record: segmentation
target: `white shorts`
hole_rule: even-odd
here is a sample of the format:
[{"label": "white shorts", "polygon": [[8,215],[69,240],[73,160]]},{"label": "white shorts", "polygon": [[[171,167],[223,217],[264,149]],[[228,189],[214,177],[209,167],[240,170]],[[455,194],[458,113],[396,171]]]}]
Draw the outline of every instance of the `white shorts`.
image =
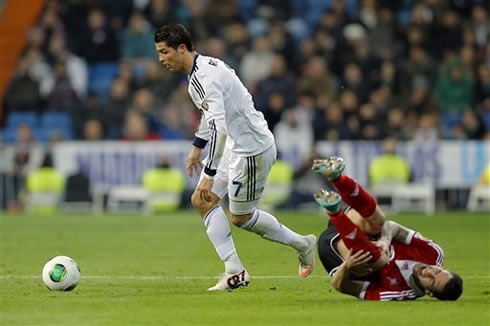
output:
[{"label": "white shorts", "polygon": [[[272,166],[276,160],[277,152],[275,143],[265,151],[255,156],[240,156],[225,148],[222,159],[219,164],[212,188],[212,192],[221,199],[228,193],[230,201],[230,212],[237,215],[247,214],[253,212],[262,196],[265,186],[267,178]],[[201,172],[200,181],[202,180],[204,172]]]}]

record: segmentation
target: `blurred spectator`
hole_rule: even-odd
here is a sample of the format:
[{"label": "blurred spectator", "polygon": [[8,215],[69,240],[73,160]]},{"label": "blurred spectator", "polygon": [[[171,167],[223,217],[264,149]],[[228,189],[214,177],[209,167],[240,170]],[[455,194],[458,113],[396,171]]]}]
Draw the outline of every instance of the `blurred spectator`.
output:
[{"label": "blurred spectator", "polygon": [[86,121],[94,119],[103,122],[105,118],[102,105],[98,102],[98,98],[93,94],[89,94],[85,100],[82,104],[83,106],[80,110],[76,112],[72,112],[72,123],[74,134],[76,139],[84,139],[84,126]]},{"label": "blurred spectator", "polygon": [[42,148],[37,145],[33,137],[31,128],[28,125],[22,124],[17,127],[17,133],[15,142],[13,146],[8,147],[2,155],[4,155],[7,175],[6,176],[6,197],[7,208],[10,210],[14,210],[18,209],[19,195],[24,188],[26,175],[35,168],[38,167],[44,154]]},{"label": "blurred spectator", "polygon": [[312,93],[316,97],[323,95],[327,96],[331,101],[335,98],[337,91],[337,83],[334,77],[329,74],[327,66],[324,59],[320,57],[313,57],[307,64],[303,75],[297,82],[298,93]]},{"label": "blurred spectator", "polygon": [[224,29],[224,38],[227,49],[227,52],[229,60],[228,64],[232,67],[238,70],[241,62],[245,54],[249,51],[250,43],[249,33],[244,25],[236,22],[236,23],[231,24]]},{"label": "blurred spectator", "polygon": [[100,120],[92,119],[85,121],[84,128],[84,134],[83,136],[84,140],[89,141],[99,141],[104,139],[103,132],[103,128],[102,124]]},{"label": "blurred spectator", "polygon": [[288,72],[284,58],[282,55],[276,54],[273,58],[270,69],[270,75],[258,83],[254,97],[258,109],[263,110],[269,103],[270,98],[273,93],[278,93],[282,94],[285,106],[290,107],[295,104],[295,78]]},{"label": "blurred spectator", "polygon": [[155,115],[157,112],[156,108],[154,104],[154,96],[148,89],[142,88],[134,94],[132,103],[131,110],[135,111],[139,113],[143,116],[147,123],[149,130],[153,132],[157,133],[160,128],[160,125],[158,121],[155,117]]},{"label": "blurred spectator", "polygon": [[269,75],[273,60],[273,54],[270,48],[269,41],[266,37],[258,37],[254,42],[253,50],[244,55],[243,59],[240,65],[240,76],[247,88],[254,88],[256,83]]},{"label": "blurred spectator", "polygon": [[461,47],[463,39],[463,28],[462,30],[460,15],[456,11],[449,9],[444,14],[442,26],[436,38],[436,52],[439,58],[446,58],[452,54],[457,52],[457,50]]},{"label": "blurred spectator", "polygon": [[406,110],[410,112],[419,116],[424,113],[433,112],[438,112],[438,105],[430,91],[430,88],[428,80],[425,77],[419,76],[413,80],[413,85],[411,86],[412,92],[408,93],[409,98],[404,100]]},{"label": "blurred spectator", "polygon": [[479,103],[483,102],[486,98],[490,98],[490,67],[487,65],[482,64],[478,66],[477,77],[477,79],[475,87],[475,99],[477,103]]},{"label": "blurred spectator", "polygon": [[400,43],[397,39],[397,34],[399,31],[397,27],[393,11],[385,7],[378,8],[377,20],[375,26],[368,31],[369,42],[374,54],[383,59],[387,59],[392,56],[400,50]]},{"label": "blurred spectator", "polygon": [[424,78],[427,82],[427,87],[431,88],[435,82],[437,71],[437,66],[427,54],[427,52],[421,47],[417,47],[410,48],[409,54],[409,58],[403,62],[400,71],[402,96],[408,96],[411,91],[416,79]]},{"label": "blurred spectator", "polygon": [[490,163],[488,163],[484,169],[480,177],[479,183],[483,185],[487,185],[490,186]]},{"label": "blurred spectator", "polygon": [[161,136],[165,139],[179,139],[186,138],[188,139],[193,136],[199,125],[201,117],[201,113],[195,107],[188,96],[187,85],[182,82],[172,95],[162,111],[161,109],[159,113],[160,117],[160,123],[162,126]]},{"label": "blurred spectator", "polygon": [[354,63],[350,63],[346,65],[343,74],[343,79],[341,83],[342,89],[350,90],[356,93],[361,99],[366,100],[368,96],[370,89],[369,84],[365,78],[364,79],[363,73],[358,64]]},{"label": "blurred spectator", "polygon": [[377,140],[382,138],[383,136],[381,122],[382,119],[378,116],[377,111],[375,106],[369,103],[366,103],[361,106],[359,110],[359,114],[361,126],[361,134],[363,139],[370,140]]},{"label": "blurred spectator", "polygon": [[123,140],[132,141],[159,140],[158,134],[149,131],[147,123],[144,118],[140,113],[133,111],[128,111],[126,115],[124,126],[124,131]]},{"label": "blurred spectator", "polygon": [[160,108],[168,99],[177,86],[177,82],[176,75],[163,68],[161,64],[157,62],[153,62],[148,65],[148,68],[142,82],[142,87],[148,90],[152,93],[155,100],[155,105]]},{"label": "blurred spectator", "polygon": [[264,116],[268,124],[269,129],[274,132],[274,129],[281,119],[282,114],[286,109],[286,101],[284,97],[283,93],[277,92],[272,92],[267,99],[267,104],[265,108]]},{"label": "blurred spectator", "polygon": [[87,19],[88,30],[83,33],[78,41],[78,54],[85,59],[90,64],[108,62],[114,62],[118,61],[120,56],[119,51],[119,43],[112,29],[109,28],[106,19],[105,13],[100,9],[92,9],[89,13]]},{"label": "blurred spectator", "polygon": [[209,14],[209,10],[205,3],[199,1],[187,0],[183,0],[186,6],[189,11],[188,23],[190,32],[193,37],[194,42],[202,41],[211,37],[215,37],[219,35],[220,27],[227,26],[225,25],[220,25],[221,23],[215,17],[214,13]]},{"label": "blurred spectator", "polygon": [[128,28],[121,34],[121,58],[124,59],[129,60],[134,64],[138,64],[145,63],[151,59],[156,59],[156,53],[153,39],[154,37],[154,30],[146,20],[142,13],[136,12],[131,15]]},{"label": "blurred spectator", "polygon": [[117,79],[112,84],[110,96],[106,103],[102,104],[102,109],[104,116],[103,120],[108,130],[106,136],[112,139],[119,138],[121,133],[120,129],[123,124],[126,113],[129,108],[130,102],[128,91],[128,86],[123,80]]},{"label": "blurred spectator", "polygon": [[275,0],[258,0],[255,8],[256,16],[266,21],[276,20],[283,21],[287,21],[292,16],[293,12],[293,7],[291,1]]},{"label": "blurred spectator", "polygon": [[479,116],[475,114],[475,112],[471,109],[466,109],[463,114],[462,118],[461,123],[455,126],[453,130],[453,135],[457,138],[468,139],[473,140],[482,139],[486,133],[486,129],[482,121]]},{"label": "blurred spectator", "polygon": [[473,82],[468,74],[464,74],[464,67],[461,60],[457,59],[453,59],[446,66],[447,71],[443,72],[437,83],[435,90],[435,94],[442,112],[452,112],[459,113],[463,111],[463,109],[472,104],[473,98]]},{"label": "blurred spectator", "polygon": [[437,142],[439,139],[439,135],[436,115],[432,113],[425,113],[420,117],[416,131],[415,130],[414,141],[422,143],[426,143]]},{"label": "blurred spectator", "polygon": [[382,184],[402,184],[410,182],[410,165],[405,159],[397,154],[397,144],[395,139],[391,138],[386,138],[383,142],[383,154],[374,159],[370,164],[369,169],[369,178],[371,185]]},{"label": "blurred spectator", "polygon": [[402,109],[397,107],[394,107],[389,110],[387,114],[386,124],[383,128],[385,136],[399,140],[406,140],[410,137],[407,134],[405,117],[404,113]]},{"label": "blurred spectator", "polygon": [[395,64],[391,61],[386,60],[382,63],[380,68],[380,72],[374,78],[373,83],[375,87],[386,89],[392,94],[399,94],[399,82],[396,70]]},{"label": "blurred spectator", "polygon": [[270,24],[267,35],[267,38],[270,44],[270,47],[274,52],[282,54],[284,57],[288,66],[293,68],[297,63],[297,53],[295,41],[288,31],[285,28],[282,22],[275,21]]},{"label": "blurred spectator", "polygon": [[178,9],[178,6],[171,5],[169,0],[151,0],[145,10],[144,13],[147,19],[151,24],[154,29],[157,29],[166,24],[176,21],[175,13],[175,9]]},{"label": "blurred spectator", "polygon": [[48,110],[56,111],[71,112],[75,112],[81,109],[81,105],[79,99],[75,90],[72,85],[70,80],[67,75],[66,63],[64,61],[60,61],[55,64],[55,81],[54,86],[51,92],[48,96],[46,106]]},{"label": "blurred spectator", "polygon": [[280,122],[275,127],[273,132],[276,140],[277,146],[280,148],[295,148],[299,150],[299,156],[302,160],[308,155],[309,151],[313,144],[313,133],[311,123],[304,123],[298,116],[298,109],[291,109],[284,112]]},{"label": "blurred spectator", "polygon": [[44,97],[48,95],[52,89],[54,84],[55,80],[52,67],[48,63],[45,57],[42,52],[34,48],[30,48],[26,53],[24,57],[29,63],[29,75],[34,79],[39,82],[39,91],[41,96]]},{"label": "blurred spectator", "polygon": [[88,72],[86,63],[84,60],[70,52],[66,47],[63,37],[59,36],[53,36],[49,45],[49,53],[52,57],[52,61],[60,61],[64,62],[67,76],[73,89],[77,93],[78,98],[83,99],[87,94]]},{"label": "blurred spectator", "polygon": [[39,88],[39,83],[29,75],[30,62],[26,59],[22,59],[18,67],[16,73],[5,93],[4,100],[4,109],[6,114],[13,111],[35,111],[40,110],[42,103]]},{"label": "blurred spectator", "polygon": [[338,102],[331,102],[326,109],[318,111],[313,123],[315,137],[315,141],[327,140],[328,141],[338,141],[342,139],[350,139],[351,137],[349,129],[346,123],[342,109]]},{"label": "blurred spectator", "polygon": [[479,48],[484,48],[487,43],[489,39],[490,33],[490,24],[488,18],[488,5],[486,9],[483,5],[478,5],[473,8],[471,22],[473,26],[476,38],[476,42]]}]

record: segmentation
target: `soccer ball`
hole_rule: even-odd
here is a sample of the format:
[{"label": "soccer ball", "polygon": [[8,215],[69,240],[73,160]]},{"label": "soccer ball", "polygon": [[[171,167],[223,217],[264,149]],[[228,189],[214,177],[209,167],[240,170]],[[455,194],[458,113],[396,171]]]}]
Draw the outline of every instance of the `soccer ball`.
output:
[{"label": "soccer ball", "polygon": [[44,267],[42,273],[42,277],[45,284],[50,290],[57,291],[70,291],[74,289],[79,282],[80,278],[80,270],[78,264],[71,258],[67,256],[56,256],[47,262]]}]

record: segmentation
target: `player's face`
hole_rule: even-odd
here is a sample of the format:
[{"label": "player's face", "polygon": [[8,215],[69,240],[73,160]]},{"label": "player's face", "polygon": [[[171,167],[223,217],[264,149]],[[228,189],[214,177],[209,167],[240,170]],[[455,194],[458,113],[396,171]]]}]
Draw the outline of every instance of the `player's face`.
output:
[{"label": "player's face", "polygon": [[168,46],[165,42],[158,42],[160,43],[155,43],[156,49],[158,53],[159,57],[159,62],[163,64],[166,68],[173,72],[177,71],[181,71],[183,66],[182,63],[182,54],[178,46],[177,50],[173,48]]},{"label": "player's face", "polygon": [[417,280],[419,284],[424,290],[432,292],[442,292],[445,286],[452,276],[450,272],[440,267],[433,265],[418,264],[414,268],[414,275]]}]

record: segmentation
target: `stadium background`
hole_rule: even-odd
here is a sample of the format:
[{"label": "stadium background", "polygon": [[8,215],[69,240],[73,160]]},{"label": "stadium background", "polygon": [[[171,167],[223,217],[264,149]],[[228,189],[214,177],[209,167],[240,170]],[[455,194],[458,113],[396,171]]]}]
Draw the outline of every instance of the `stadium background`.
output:
[{"label": "stadium background", "polygon": [[[251,313],[234,320],[238,324],[318,324],[330,318],[337,324],[381,324],[379,314],[386,314],[385,324],[392,324],[408,311],[416,312],[406,324],[481,325],[489,324],[489,213],[467,213],[469,191],[479,182],[490,156],[490,30],[488,2],[481,0],[322,0],[165,0],[2,0],[1,5],[0,143],[1,263],[1,322],[7,325],[48,324],[63,322],[70,324],[190,324],[200,320],[204,324],[223,324],[226,313],[215,308],[252,300]],[[182,211],[143,219],[142,214],[93,217],[90,210],[82,215],[64,214],[34,216],[26,211],[26,178],[50,157],[56,170],[66,177],[81,172],[105,198],[112,187],[140,184],[145,170],[160,164],[163,158],[184,173],[184,160],[200,116],[188,97],[186,76],[168,73],[157,61],[153,40],[154,30],[167,22],[181,22],[190,29],[198,52],[221,58],[233,67],[254,97],[276,137],[282,158],[294,168],[294,184],[301,186],[285,208],[303,207],[320,182],[307,173],[312,157],[338,154],[348,157],[348,172],[369,187],[367,171],[372,160],[382,154],[383,140],[394,137],[398,142],[398,153],[409,162],[413,182],[429,183],[436,191],[437,213],[431,216],[395,214],[391,217],[437,240],[446,251],[448,267],[462,273],[466,286],[461,305],[420,306],[413,303],[386,311],[333,293],[320,266],[306,283],[283,275],[294,275],[291,253],[245,234],[233,231],[244,259],[251,262],[252,276],[259,276],[247,293],[219,298],[201,294],[220,267],[196,216],[189,208],[187,199],[198,179],[187,178]],[[70,296],[46,293],[37,275],[45,261],[55,254],[72,255],[82,265],[82,285]],[[300,231],[320,233],[325,223],[316,212],[281,212],[279,218]],[[175,254],[174,246],[179,237],[189,239]]]}]

